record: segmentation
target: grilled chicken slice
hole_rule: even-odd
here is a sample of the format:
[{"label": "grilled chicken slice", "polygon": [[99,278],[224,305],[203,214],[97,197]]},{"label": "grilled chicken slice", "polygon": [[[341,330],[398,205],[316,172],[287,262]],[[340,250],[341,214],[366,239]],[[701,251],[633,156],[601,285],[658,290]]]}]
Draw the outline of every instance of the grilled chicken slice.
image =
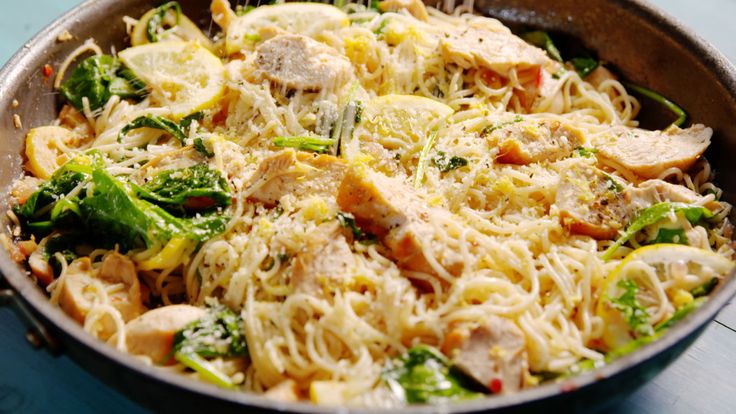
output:
[{"label": "grilled chicken slice", "polygon": [[435,239],[438,233],[448,233],[443,223],[452,223],[455,228],[464,227],[451,213],[439,208],[427,207],[427,203],[414,191],[400,181],[366,169],[354,167],[348,170],[338,190],[337,202],[342,210],[352,213],[361,228],[380,237],[399,267],[411,270],[437,275],[438,271],[431,263],[436,263],[449,273],[456,276],[461,273],[464,266],[463,259],[442,241]]},{"label": "grilled chicken slice", "polygon": [[507,392],[516,392],[522,387],[524,375],[528,365],[525,347],[525,338],[523,332],[510,320],[490,314],[478,323],[463,323],[453,328],[446,337],[441,350],[451,358],[454,365],[479,383],[484,385],[494,393]]},{"label": "grilled chicken slice", "polygon": [[292,283],[296,291],[316,295],[320,294],[334,285],[342,284],[353,272],[357,265],[341,225],[336,221],[330,221],[321,225],[308,235],[305,247],[297,253],[292,270]]},{"label": "grilled chicken slice", "polygon": [[523,165],[545,161],[555,161],[570,156],[575,148],[582,146],[585,141],[583,133],[578,129],[570,125],[556,121],[547,121],[526,120],[519,122],[513,122],[492,131],[488,137],[490,145],[498,147],[497,161],[503,163]]},{"label": "grilled chicken slice", "polygon": [[151,310],[126,324],[126,343],[128,352],[135,355],[144,355],[150,357],[154,363],[165,363],[172,350],[174,335],[189,324],[200,319],[205,316],[207,310],[189,305],[171,305]]},{"label": "grilled chicken slice", "polygon": [[561,225],[574,234],[587,235],[600,240],[612,239],[626,223],[628,218],[623,191],[623,186],[612,177],[601,170],[585,162],[579,162],[571,165],[562,172],[556,196],[555,204],[559,210]]},{"label": "grilled chicken slice", "polygon": [[292,149],[285,149],[263,160],[249,182],[248,187],[251,200],[258,201],[270,206],[276,205],[284,195],[291,194],[298,198],[314,195],[333,198],[348,166],[345,161],[330,155],[321,155],[303,152],[297,152]]},{"label": "grilled chicken slice", "polygon": [[485,25],[473,27],[449,30],[441,41],[441,52],[446,63],[453,63],[465,69],[476,68],[483,68],[488,69],[505,78],[509,78],[511,69],[516,68],[518,72],[529,68],[538,73],[549,60],[542,50],[530,45],[521,39],[513,35],[506,27]]},{"label": "grilled chicken slice", "polygon": [[424,3],[420,0],[385,0],[378,3],[379,9],[383,12],[394,12],[405,8],[409,13],[417,19],[423,21],[427,21],[429,16]]},{"label": "grilled chicken slice", "polygon": [[345,83],[350,77],[352,73],[352,68],[349,60],[341,55],[334,49],[324,44],[305,36],[292,34],[281,34],[266,40],[257,47],[256,66],[261,74],[272,81],[286,88],[311,91],[318,91],[322,89],[332,89]]},{"label": "grilled chicken slice", "polygon": [[[98,293],[94,289],[105,289],[111,305],[117,309],[124,322],[129,321],[144,313],[147,309],[142,303],[141,288],[134,265],[130,259],[117,253],[112,253],[105,258],[99,270],[94,269],[89,258],[85,257],[73,261],[67,268],[59,300],[60,307],[75,320],[82,324],[93,307]],[[118,330],[111,315],[105,315],[100,319],[98,337],[106,340]]]},{"label": "grilled chicken slice", "polygon": [[652,179],[640,183],[637,188],[628,188],[624,193],[627,207],[632,215],[637,212],[650,206],[662,202],[678,202],[693,205],[701,205],[714,212],[719,211],[722,207],[721,203],[714,199],[705,197],[681,185],[672,184],[662,180]]},{"label": "grilled chicken slice", "polygon": [[700,124],[685,129],[672,127],[664,131],[651,131],[621,127],[614,128],[608,133],[596,139],[594,145],[597,150],[599,159],[610,162],[631,171],[644,178],[657,178],[661,173],[670,168],[675,167],[685,171],[691,167],[709,146],[712,134],[712,130]]}]

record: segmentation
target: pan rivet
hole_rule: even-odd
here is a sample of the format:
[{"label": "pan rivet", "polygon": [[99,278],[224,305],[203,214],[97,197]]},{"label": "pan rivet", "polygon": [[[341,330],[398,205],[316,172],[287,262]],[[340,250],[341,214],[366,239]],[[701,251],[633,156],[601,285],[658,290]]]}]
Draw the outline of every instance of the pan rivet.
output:
[{"label": "pan rivet", "polygon": [[41,348],[44,342],[37,332],[31,329],[27,330],[25,335],[26,339],[35,349]]}]

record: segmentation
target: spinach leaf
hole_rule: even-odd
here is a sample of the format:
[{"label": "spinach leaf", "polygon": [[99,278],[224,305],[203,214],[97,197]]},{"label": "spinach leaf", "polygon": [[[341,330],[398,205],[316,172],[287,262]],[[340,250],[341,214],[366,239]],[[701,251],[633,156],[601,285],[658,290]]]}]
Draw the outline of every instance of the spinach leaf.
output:
[{"label": "spinach leaf", "polygon": [[318,153],[327,153],[336,142],[336,140],[319,136],[282,136],[280,137],[276,137],[273,141],[273,145],[277,147],[289,147],[305,151],[310,151]]},{"label": "spinach leaf", "polygon": [[688,245],[688,239],[685,233],[684,229],[680,228],[659,228],[657,235],[649,244],[671,243],[678,244]]},{"label": "spinach leaf", "polygon": [[123,137],[131,130],[142,128],[151,128],[165,131],[179,140],[182,145],[186,145],[187,136],[179,125],[172,121],[163,117],[155,115],[148,114],[137,118],[123,127],[118,136],[118,142],[121,142]]},{"label": "spinach leaf", "polygon": [[80,111],[84,110],[83,100],[85,96],[88,100],[90,109],[94,111],[104,106],[113,95],[117,95],[124,99],[142,99],[146,94],[145,84],[134,75],[129,69],[125,68],[117,58],[107,55],[99,55],[87,58],[78,65],[67,80],[61,85],[60,92],[67,101]]},{"label": "spinach leaf", "polygon": [[364,232],[361,228],[357,226],[354,216],[350,213],[338,212],[336,216],[337,219],[342,226],[351,230],[355,239],[359,241],[363,244],[373,244],[377,242],[377,238],[376,235],[370,233]]},{"label": "spinach leaf", "polygon": [[547,32],[543,31],[531,31],[522,34],[521,36],[526,42],[538,47],[546,51],[549,57],[559,62],[563,62],[560,52],[555,45],[553,41]]},{"label": "spinach leaf", "polygon": [[412,348],[392,365],[384,371],[384,378],[393,392],[401,399],[409,403],[436,403],[444,401],[470,399],[479,397],[484,394],[473,391],[466,378],[451,368],[446,358],[436,350],[430,347],[420,345]]},{"label": "spinach leaf", "polygon": [[652,100],[664,106],[675,115],[677,116],[676,120],[672,124],[679,127],[684,125],[687,120],[688,116],[684,109],[662,95],[650,89],[637,85],[626,83],[623,83],[626,88],[634,92]]},{"label": "spinach leaf", "polygon": [[209,158],[213,157],[215,154],[207,148],[203,141],[201,137],[198,137],[194,139],[193,144],[194,149],[198,152],[203,156]]},{"label": "spinach leaf", "polygon": [[173,344],[173,353],[176,360],[197,372],[206,380],[222,387],[229,388],[234,385],[230,379],[211,364],[206,359],[218,357],[243,357],[248,355],[241,318],[231,310],[223,306],[217,306],[209,309],[207,314],[201,319],[192,323],[175,334]]},{"label": "spinach leaf", "polygon": [[49,180],[41,185],[26,201],[23,205],[14,207],[14,212],[20,217],[30,220],[35,218],[39,215],[39,211],[60,199],[72,190],[86,178],[86,174],[79,171],[72,170],[65,165],[55,172]]},{"label": "spinach leaf", "polygon": [[649,316],[645,309],[637,302],[636,295],[639,289],[638,285],[632,280],[625,279],[618,281],[617,286],[625,291],[619,298],[609,298],[610,302],[614,308],[618,310],[623,314],[624,318],[631,328],[639,335],[650,335],[653,333],[651,324],[649,322]]},{"label": "spinach leaf", "polygon": [[590,57],[579,57],[571,59],[569,62],[582,79],[591,74],[599,65],[599,61]]},{"label": "spinach leaf", "polygon": [[713,277],[702,285],[697,287],[691,291],[692,297],[698,298],[709,295],[715,288],[718,284],[719,280],[717,277]]},{"label": "spinach leaf", "polygon": [[433,164],[442,172],[448,172],[452,170],[460,168],[468,165],[468,160],[462,157],[457,156],[453,156],[448,158],[446,153],[442,151],[438,151],[436,156],[432,159]]},{"label": "spinach leaf", "polygon": [[188,210],[203,210],[230,205],[232,198],[227,181],[218,170],[210,168],[204,164],[199,164],[189,167],[163,171],[141,186],[134,185],[135,190],[141,198],[149,200],[168,209],[172,208],[183,207]]},{"label": "spinach leaf", "polygon": [[611,246],[603,253],[602,258],[606,260],[610,259],[617,249],[634,236],[645,227],[656,223],[663,219],[672,212],[677,213],[682,212],[687,220],[692,224],[696,224],[704,219],[709,219],[713,217],[713,213],[705,207],[697,206],[693,206],[681,203],[664,202],[653,205],[643,210],[632,220],[622,236]]},{"label": "spinach leaf", "polygon": [[171,1],[156,8],[154,13],[148,21],[146,27],[146,35],[149,42],[158,42],[159,31],[164,31],[164,20],[169,10],[173,10],[175,15],[175,24],[172,26],[176,26],[180,23],[182,12],[181,6],[175,1]]}]

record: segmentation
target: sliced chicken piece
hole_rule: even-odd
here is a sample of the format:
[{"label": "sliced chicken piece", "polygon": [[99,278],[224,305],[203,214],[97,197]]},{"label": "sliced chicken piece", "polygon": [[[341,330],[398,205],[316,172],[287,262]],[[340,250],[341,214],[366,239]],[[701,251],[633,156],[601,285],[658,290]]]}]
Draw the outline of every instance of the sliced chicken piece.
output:
[{"label": "sliced chicken piece", "polygon": [[451,358],[454,365],[475,380],[484,385],[494,393],[512,393],[517,391],[522,387],[524,375],[528,367],[524,334],[512,321],[490,314],[479,323],[463,323],[453,328],[446,337],[442,347],[443,352]]},{"label": "sliced chicken piece", "polygon": [[587,235],[600,240],[612,239],[627,222],[628,218],[623,191],[623,186],[614,178],[595,167],[585,162],[571,164],[567,169],[562,172],[559,185],[557,191],[555,204],[559,210],[561,225],[574,234]]},{"label": "sliced chicken piece", "polygon": [[247,189],[251,192],[250,199],[258,201],[271,206],[276,205],[284,195],[291,194],[298,198],[315,195],[326,197],[334,197],[347,168],[347,163],[343,160],[330,155],[321,155],[303,152],[297,152],[292,149],[285,149],[263,160],[249,182]]},{"label": "sliced chicken piece", "polygon": [[348,59],[341,55],[334,49],[324,44],[302,35],[284,34],[266,40],[257,47],[256,65],[259,72],[264,76],[274,82],[288,88],[301,90],[316,91],[323,89],[332,89],[345,83],[350,77],[352,73],[352,67]]},{"label": "sliced chicken piece", "polygon": [[64,127],[74,132],[76,136],[80,137],[79,142],[73,143],[71,144],[77,146],[87,142],[95,136],[95,132],[86,117],[71,105],[66,104],[62,108],[59,115],[60,126]]},{"label": "sliced chicken piece", "polygon": [[677,202],[695,205],[701,205],[714,212],[719,211],[722,207],[721,203],[714,199],[707,198],[681,185],[672,184],[662,180],[652,179],[640,183],[637,188],[627,188],[624,192],[627,207],[631,215],[654,204],[662,202]]},{"label": "sliced chicken piece", "polygon": [[287,379],[268,389],[263,395],[267,398],[278,401],[291,402],[295,402],[299,401],[300,392],[296,382],[291,379]]},{"label": "sliced chicken piece", "polygon": [[202,318],[206,313],[205,309],[187,305],[170,305],[149,311],[126,324],[126,343],[128,352],[135,355],[144,355],[150,357],[154,363],[167,363],[166,359],[172,351],[174,335],[189,324]]},{"label": "sliced chicken piece", "polygon": [[588,82],[595,87],[599,88],[602,83],[609,80],[616,80],[618,79],[616,75],[602,65],[600,65],[590,73],[585,79],[586,82]]},{"label": "sliced chicken piece", "polygon": [[496,158],[497,162],[522,165],[545,161],[555,161],[570,156],[575,148],[582,146],[585,141],[583,133],[578,129],[570,125],[556,121],[546,121],[527,120],[520,122],[513,122],[493,131],[488,137],[489,143],[499,149]]},{"label": "sliced chicken piece", "polygon": [[405,8],[410,14],[419,20],[423,21],[427,21],[429,16],[424,3],[420,0],[383,0],[378,5],[380,10],[384,12],[394,12]]},{"label": "sliced chicken piece", "polygon": [[30,254],[28,263],[32,273],[35,276],[42,286],[48,286],[54,279],[54,273],[53,269],[49,263],[47,258],[44,253],[47,238],[44,238],[36,249]]},{"label": "sliced chicken piece", "polygon": [[486,68],[508,79],[511,69],[515,68],[519,71],[530,69],[538,74],[542,66],[550,62],[544,51],[531,45],[514,35],[507,28],[486,26],[482,27],[473,27],[449,30],[441,41],[441,49],[443,57],[446,62],[455,64],[465,69],[476,68]]},{"label": "sliced chicken piece", "polygon": [[[81,324],[85,323],[86,318],[101,295],[97,288],[105,289],[111,305],[119,311],[120,315],[125,322],[132,320],[147,311],[142,302],[141,290],[135,268],[129,258],[114,252],[106,257],[100,270],[94,269],[88,256],[74,260],[67,268],[65,275],[59,302],[60,307],[70,316]],[[112,316],[106,315],[99,319],[97,335],[103,339],[107,339],[117,331],[117,327]]]},{"label": "sliced chicken piece", "polygon": [[361,228],[380,237],[391,253],[398,266],[406,269],[437,275],[437,270],[431,265],[434,261],[451,274],[457,276],[462,272],[464,265],[461,256],[436,237],[438,233],[446,233],[447,229],[443,228],[438,229],[432,221],[448,223],[453,222],[456,228],[463,227],[461,222],[444,209],[428,207],[428,203],[414,191],[400,181],[366,169],[355,167],[348,170],[338,191],[337,202],[342,209],[353,214]]},{"label": "sliced chicken piece", "polygon": [[336,220],[321,224],[316,230],[307,235],[306,245],[296,256],[292,270],[292,282],[297,292],[303,292],[315,295],[319,295],[331,286],[344,284],[345,280],[353,273],[357,264],[344,233],[342,226]]},{"label": "sliced chicken piece", "polygon": [[599,158],[631,171],[644,178],[656,178],[664,171],[670,168],[675,167],[685,171],[691,167],[709,146],[712,134],[712,130],[700,124],[696,124],[689,128],[683,129],[672,127],[664,131],[651,131],[621,127],[614,128],[608,133],[596,139],[594,146],[598,151]]}]

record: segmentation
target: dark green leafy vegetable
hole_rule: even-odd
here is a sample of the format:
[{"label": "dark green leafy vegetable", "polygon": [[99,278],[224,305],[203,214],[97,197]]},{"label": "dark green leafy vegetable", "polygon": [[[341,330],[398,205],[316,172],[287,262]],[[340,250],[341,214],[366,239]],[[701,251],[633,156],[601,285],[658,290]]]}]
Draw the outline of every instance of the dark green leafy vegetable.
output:
[{"label": "dark green leafy vegetable", "polygon": [[213,157],[215,154],[207,148],[203,141],[201,137],[198,137],[193,140],[193,148],[203,156],[209,158]]},{"label": "dark green leafy vegetable", "polygon": [[650,89],[629,83],[624,83],[624,86],[628,89],[634,92],[657,102],[665,107],[678,117],[673,123],[673,125],[680,127],[687,121],[688,115],[680,106],[658,93]]},{"label": "dark green leafy vegetable", "polygon": [[172,121],[163,117],[155,115],[148,114],[138,117],[126,125],[121,129],[118,138],[118,142],[122,141],[122,139],[129,131],[141,128],[149,128],[162,130],[175,137],[185,146],[187,136],[179,125]]},{"label": "dark green leafy vegetable", "polygon": [[173,10],[175,15],[175,22],[172,26],[177,26],[180,22],[182,13],[182,9],[178,2],[174,1],[170,1],[156,8],[154,13],[148,21],[146,28],[146,33],[147,37],[150,42],[157,42],[159,38],[159,30],[164,30],[164,20],[170,10]]},{"label": "dark green leafy vegetable", "polygon": [[192,323],[175,334],[173,344],[173,353],[176,360],[197,372],[206,380],[222,387],[229,388],[234,385],[228,377],[213,366],[207,359],[218,357],[244,357],[248,355],[241,318],[231,310],[223,306],[217,306],[209,309],[207,314],[201,319]]},{"label": "dark green leafy vegetable", "polygon": [[709,295],[715,288],[718,284],[719,280],[717,277],[713,277],[702,285],[697,287],[691,291],[693,297],[697,298]]},{"label": "dark green leafy vegetable", "polygon": [[683,228],[659,228],[657,235],[649,244],[672,243],[677,244],[688,245],[688,239]]},{"label": "dark green leafy vegetable", "polygon": [[[149,200],[166,208],[184,207],[188,209],[202,210],[202,207],[209,208],[229,206],[232,198],[227,181],[218,170],[210,168],[204,164],[199,164],[184,168],[164,171],[158,174],[143,185],[134,187],[140,197]],[[193,201],[197,201],[197,205],[193,205]]]},{"label": "dark green leafy vegetable", "polygon": [[591,73],[600,65],[599,61],[593,58],[589,57],[578,57],[569,60],[569,62],[582,79],[586,77]]},{"label": "dark green leafy vegetable", "polygon": [[617,286],[625,291],[619,298],[609,298],[613,307],[622,313],[626,321],[637,334],[642,335],[651,335],[653,332],[651,324],[649,322],[649,316],[645,309],[637,302],[636,295],[639,289],[638,285],[632,280],[625,279],[618,281]]},{"label": "dark green leafy vegetable", "polygon": [[605,260],[610,259],[617,249],[625,243],[645,227],[657,223],[671,213],[683,213],[685,217],[690,223],[694,225],[704,219],[708,219],[713,217],[713,213],[705,207],[699,206],[692,206],[681,203],[662,202],[651,206],[641,211],[630,223],[623,235],[611,246],[605,251],[602,257]]},{"label": "dark green leafy vegetable", "polygon": [[75,69],[70,76],[60,87],[60,92],[68,102],[80,111],[84,110],[83,98],[88,98],[89,108],[94,111],[104,106],[114,94],[124,99],[142,99],[146,94],[145,84],[140,80],[116,58],[108,55],[96,55],[83,60]]},{"label": "dark green leafy vegetable", "polygon": [[350,229],[353,234],[354,238],[364,244],[373,244],[377,242],[377,237],[373,234],[365,232],[356,224],[354,216],[350,213],[338,212],[336,216],[337,219],[344,228]]},{"label": "dark green leafy vegetable", "polygon": [[519,115],[518,114],[515,118],[509,121],[500,122],[496,124],[487,127],[482,131],[482,135],[487,135],[495,131],[510,125],[521,122],[523,121],[523,117]]},{"label": "dark green leafy vegetable", "polygon": [[283,136],[274,138],[273,145],[279,147],[287,147],[294,148],[299,150],[316,152],[317,153],[327,153],[336,142],[334,139],[317,136]]},{"label": "dark green leafy vegetable", "polygon": [[[158,206],[135,196],[124,182],[112,176],[104,170],[102,162],[94,153],[92,158],[80,157],[65,164],[22,205],[15,209],[33,234],[42,235],[52,230],[81,232],[87,242],[95,246],[111,246],[117,244],[124,250],[141,247],[150,247],[156,244],[164,244],[173,237],[182,237],[197,242],[202,242],[224,231],[228,217],[218,214],[200,215],[190,218],[177,218]],[[84,181],[88,181],[87,188],[74,197],[68,196],[68,192]]]},{"label": "dark green leafy vegetable", "polygon": [[522,34],[521,36],[525,41],[546,51],[549,57],[559,62],[563,62],[563,60],[559,50],[558,50],[553,41],[547,32],[543,31],[531,31]]},{"label": "dark green leafy vegetable", "polygon": [[446,401],[477,398],[484,395],[473,390],[472,385],[464,376],[452,369],[446,358],[436,350],[427,346],[415,346],[395,362],[395,364],[384,371],[384,378],[393,392],[400,398],[408,403],[436,403]]},{"label": "dark green leafy vegetable", "polygon": [[438,151],[436,156],[432,159],[434,165],[442,172],[448,172],[452,170],[460,168],[468,165],[468,160],[464,158],[457,156],[452,156],[448,158],[447,154],[442,151]]},{"label": "dark green leafy vegetable", "polygon": [[593,157],[598,152],[597,149],[591,148],[578,147],[575,150],[578,155],[582,157],[589,158]]}]

